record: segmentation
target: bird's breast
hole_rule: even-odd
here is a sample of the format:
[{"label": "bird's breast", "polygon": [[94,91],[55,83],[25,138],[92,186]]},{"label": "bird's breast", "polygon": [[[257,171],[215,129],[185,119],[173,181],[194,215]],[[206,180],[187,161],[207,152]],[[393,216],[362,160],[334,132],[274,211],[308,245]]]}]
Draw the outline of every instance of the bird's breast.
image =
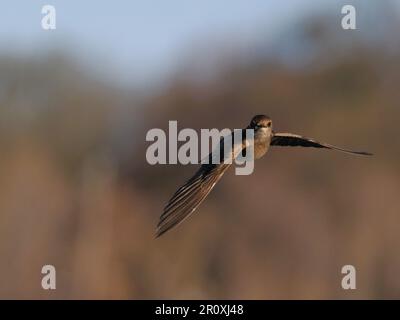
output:
[{"label": "bird's breast", "polygon": [[255,159],[258,159],[265,155],[268,150],[269,146],[269,143],[263,142],[256,142],[255,140],[254,149],[254,155]]},{"label": "bird's breast", "polygon": [[271,135],[267,132],[256,132],[254,138],[254,159],[258,159],[265,155],[268,150],[270,145]]}]

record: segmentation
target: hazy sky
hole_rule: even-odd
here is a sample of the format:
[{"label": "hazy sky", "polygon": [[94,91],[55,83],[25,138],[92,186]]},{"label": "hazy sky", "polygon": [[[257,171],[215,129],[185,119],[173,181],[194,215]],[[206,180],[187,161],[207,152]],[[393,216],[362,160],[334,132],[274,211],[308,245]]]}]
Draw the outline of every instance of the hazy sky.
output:
[{"label": "hazy sky", "polygon": [[[55,47],[64,50],[83,61],[110,72],[112,76],[123,79],[141,78],[145,81],[153,79],[167,73],[184,56],[184,52],[200,38],[203,42],[209,37],[216,39],[224,36],[243,37],[259,34],[265,37],[272,35],[292,20],[315,10],[327,3],[322,0],[318,6],[311,0],[209,0],[193,1],[183,0],[135,1],[55,0],[49,1],[29,0],[2,0],[0,15],[0,51],[5,52],[35,54]],[[44,31],[41,27],[41,7],[46,4],[54,5],[56,9],[57,29],[53,31]]]}]

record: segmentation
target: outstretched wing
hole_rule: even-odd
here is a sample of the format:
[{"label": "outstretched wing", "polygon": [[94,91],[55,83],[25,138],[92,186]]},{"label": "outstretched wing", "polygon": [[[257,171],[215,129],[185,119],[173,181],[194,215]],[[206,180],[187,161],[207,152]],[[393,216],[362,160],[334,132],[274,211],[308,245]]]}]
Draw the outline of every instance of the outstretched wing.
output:
[{"label": "outstretched wing", "polygon": [[[232,135],[221,139],[220,147],[220,152],[216,153],[216,151],[212,152],[208,157],[209,163],[202,165],[193,177],[177,190],[165,207],[157,226],[156,237],[160,236],[172,228],[180,223],[194,211],[206,197],[232,163],[223,163],[227,155],[224,151],[223,144],[224,139],[232,139]],[[236,145],[232,144],[232,149],[228,151],[231,152],[232,160],[236,158],[239,153],[246,147],[246,140]],[[213,164],[217,155],[220,159],[219,163]]]},{"label": "outstretched wing", "polygon": [[275,146],[300,146],[304,147],[325,148],[330,149],[352,154],[363,155],[372,155],[371,153],[360,151],[347,150],[342,148],[325,143],[322,143],[309,138],[294,134],[288,133],[275,133],[272,138],[270,145]]}]

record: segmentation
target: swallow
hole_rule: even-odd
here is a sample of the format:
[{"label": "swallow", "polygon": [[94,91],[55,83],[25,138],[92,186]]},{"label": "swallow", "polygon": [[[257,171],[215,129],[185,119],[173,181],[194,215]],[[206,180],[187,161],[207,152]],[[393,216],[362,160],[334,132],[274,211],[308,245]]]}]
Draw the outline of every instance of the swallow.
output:
[{"label": "swallow", "polygon": [[[204,200],[232,163],[225,163],[222,157],[226,156],[224,151],[217,153],[221,155],[220,163],[214,163],[212,160],[215,153],[210,153],[208,163],[203,163],[194,176],[178,189],[165,206],[158,223],[156,233],[157,238],[182,222],[193,213]],[[254,159],[258,159],[264,156],[268,151],[271,146],[310,147],[328,149],[356,155],[369,156],[373,154],[366,152],[349,150],[325,143],[322,143],[310,138],[295,134],[289,133],[275,133],[272,128],[272,121],[267,115],[256,115],[252,119],[249,125],[243,130],[241,143],[232,146],[231,152],[233,158],[237,157],[240,152],[245,152],[249,145],[248,137],[246,138],[245,129],[254,129],[253,145]],[[228,136],[221,138],[219,149],[223,149],[224,141]]]}]

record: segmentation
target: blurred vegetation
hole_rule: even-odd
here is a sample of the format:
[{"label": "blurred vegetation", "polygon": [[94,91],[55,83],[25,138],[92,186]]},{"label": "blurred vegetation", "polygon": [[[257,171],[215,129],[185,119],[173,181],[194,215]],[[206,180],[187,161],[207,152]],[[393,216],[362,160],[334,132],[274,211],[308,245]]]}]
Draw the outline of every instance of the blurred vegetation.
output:
[{"label": "blurred vegetation", "polygon": [[[1,298],[251,298],[400,298],[399,212],[400,168],[399,118],[400,47],[393,43],[397,36],[393,27],[367,39],[354,32],[339,32],[317,19],[288,30],[278,42],[282,46],[275,51],[266,50],[262,43],[253,55],[230,58],[208,78],[196,74],[205,62],[191,58],[192,69],[183,67],[162,89],[141,93],[119,89],[84,73],[78,64],[61,55],[44,55],[30,59],[19,56],[0,56],[0,67],[0,250]],[[178,186],[191,176],[196,166],[149,166],[145,159],[145,134],[151,127],[167,128],[169,120],[177,120],[180,128],[240,128],[246,126],[252,115],[261,113],[272,116],[275,131],[290,131],[346,147],[370,151],[376,154],[371,159],[318,150],[277,148],[255,164],[255,174],[237,177],[231,169],[192,217],[164,237],[154,240],[154,227],[165,203]],[[57,269],[57,290],[49,293],[40,288],[41,266],[52,263]],[[357,291],[341,290],[341,267],[352,263],[357,269]],[[281,59],[292,39],[312,49],[304,56],[298,57],[295,50]]]}]

